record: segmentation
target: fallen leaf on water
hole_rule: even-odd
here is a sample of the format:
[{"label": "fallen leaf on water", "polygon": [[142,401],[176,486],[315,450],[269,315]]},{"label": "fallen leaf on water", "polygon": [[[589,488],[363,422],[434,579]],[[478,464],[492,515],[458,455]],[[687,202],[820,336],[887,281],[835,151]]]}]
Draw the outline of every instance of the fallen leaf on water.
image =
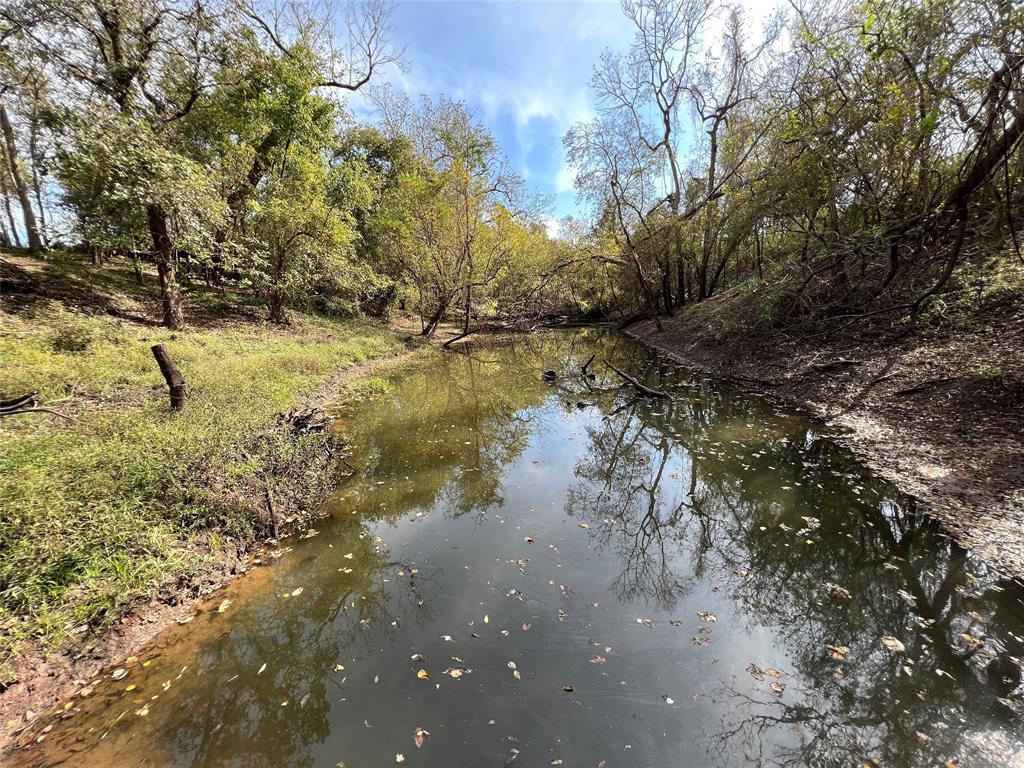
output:
[{"label": "fallen leaf on water", "polygon": [[485,614],[484,618],[483,616],[483,621],[485,624],[489,623],[489,615]]},{"label": "fallen leaf on water", "polygon": [[698,611],[697,613],[699,620],[703,622],[712,623],[717,622],[717,617],[714,613],[708,612],[704,612]]},{"label": "fallen leaf on water", "polygon": [[532,628],[532,624],[528,623],[524,623],[521,628],[523,632],[528,631]]},{"label": "fallen leaf on water", "polygon": [[682,621],[678,619],[670,619],[670,624],[675,627],[678,627],[682,625]]},{"label": "fallen leaf on water", "polygon": [[573,685],[569,683],[568,683],[563,686],[563,691],[568,692],[566,693],[571,693],[575,690]]},{"label": "fallen leaf on water", "polygon": [[605,664],[607,659],[599,655],[589,660],[589,663],[597,665],[601,665]]},{"label": "fallen leaf on water", "polygon": [[122,679],[128,675],[128,670],[123,668],[119,668],[114,670],[111,676],[113,680],[118,680]]},{"label": "fallen leaf on water", "polygon": [[674,700],[670,696],[663,694],[662,697],[665,702],[665,703],[670,705],[675,703]]},{"label": "fallen leaf on water", "polygon": [[528,537],[524,537],[524,542],[530,544],[534,543],[534,539],[532,537],[526,536]]},{"label": "fallen leaf on water", "polygon": [[779,678],[782,676],[782,672],[780,670],[773,668],[769,668],[764,670],[764,674],[772,677]]},{"label": "fallen leaf on water", "polygon": [[413,740],[415,745],[418,749],[422,747],[427,737],[430,737],[430,732],[421,727],[416,727],[413,734]]},{"label": "fallen leaf on water", "polygon": [[642,624],[650,628],[654,627],[653,621],[649,618],[636,618],[637,623]]},{"label": "fallen leaf on water", "polygon": [[837,584],[830,582],[823,582],[823,586],[835,597],[846,599],[851,599],[852,595],[847,589]]},{"label": "fallen leaf on water", "polygon": [[846,655],[849,651],[849,648],[845,646],[831,645],[825,645],[826,649],[831,652],[832,658],[838,661],[846,660]]},{"label": "fallen leaf on water", "polygon": [[230,607],[232,601],[229,599],[223,599],[217,608],[217,613],[222,613],[227,610],[228,607]]},{"label": "fallen leaf on water", "polygon": [[183,625],[188,623],[194,620],[195,614],[177,620],[177,624]]},{"label": "fallen leaf on water", "polygon": [[265,671],[267,664],[268,663],[264,662],[258,671],[257,674],[258,675]]},{"label": "fallen leaf on water", "polygon": [[751,663],[746,669],[747,672],[758,681],[764,681],[764,671],[760,667],[753,663]]},{"label": "fallen leaf on water", "polygon": [[130,684],[123,690],[126,692],[130,692],[136,689],[137,686],[134,684]]},{"label": "fallen leaf on water", "polygon": [[781,698],[785,689],[785,684],[780,683],[775,681],[770,681],[770,688],[773,694]]},{"label": "fallen leaf on water", "polygon": [[891,636],[882,636],[881,641],[884,646],[888,649],[895,652],[904,652],[905,648],[904,644],[896,638]]},{"label": "fallen leaf on water", "polygon": [[292,597],[299,596],[303,591],[303,589],[304,588],[300,587],[295,589],[291,592],[291,596],[294,596]]},{"label": "fallen leaf on water", "polygon": [[897,594],[911,607],[916,607],[917,602],[916,597],[901,589],[897,590]]},{"label": "fallen leaf on water", "polygon": [[446,642],[452,642],[452,636],[448,635],[443,635],[439,638]]},{"label": "fallen leaf on water", "polygon": [[401,753],[396,753],[395,758],[396,763],[403,763],[405,759],[404,755]]},{"label": "fallen leaf on water", "polygon": [[149,712],[148,705],[143,705],[139,710],[135,710],[134,714],[138,716],[147,716]]},{"label": "fallen leaf on water", "polygon": [[417,673],[417,677],[420,679],[428,679],[429,675],[426,669],[420,669]]},{"label": "fallen leaf on water", "polygon": [[589,527],[590,527],[588,523],[578,523],[579,527],[583,529],[589,529]]},{"label": "fallen leaf on water", "polygon": [[564,761],[560,758],[555,758],[551,760],[549,764],[553,766],[558,766],[563,765]]}]

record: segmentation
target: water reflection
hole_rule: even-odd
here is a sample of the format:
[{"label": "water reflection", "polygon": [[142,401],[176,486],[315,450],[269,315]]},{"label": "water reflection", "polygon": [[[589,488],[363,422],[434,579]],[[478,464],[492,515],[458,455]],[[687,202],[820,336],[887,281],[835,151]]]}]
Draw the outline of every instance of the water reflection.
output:
[{"label": "water reflection", "polygon": [[[709,761],[723,765],[1004,765],[1021,760],[1023,592],[957,547],[907,500],[864,473],[812,423],[782,408],[696,380],[622,338],[578,333],[522,337],[467,346],[460,354],[439,355],[394,376],[394,393],[356,408],[343,425],[358,450],[359,480],[339,492],[330,526],[233,588],[222,614],[217,601],[193,622],[162,636],[120,681],[104,680],[87,698],[77,697],[37,749],[19,754],[18,762],[41,765],[319,766],[387,764],[399,753],[411,764],[587,764],[675,765]],[[599,367],[605,357],[675,394],[671,402],[640,399]],[[420,752],[409,736],[419,726],[433,734]],[[592,354],[594,381],[577,373]],[[553,367],[563,375],[547,384],[540,374]]]}]

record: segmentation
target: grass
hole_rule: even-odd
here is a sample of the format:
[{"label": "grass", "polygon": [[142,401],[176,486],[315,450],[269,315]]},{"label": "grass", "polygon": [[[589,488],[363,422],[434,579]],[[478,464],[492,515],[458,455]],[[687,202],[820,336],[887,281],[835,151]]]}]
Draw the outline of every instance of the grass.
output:
[{"label": "grass", "polygon": [[[126,265],[94,270],[72,256],[62,256],[44,266],[20,258],[36,277],[39,291],[24,305],[6,297],[0,319],[0,389],[6,398],[38,389],[43,403],[74,418],[72,423],[43,413],[4,418],[0,459],[0,666],[14,657],[24,640],[32,637],[48,647],[66,644],[85,628],[116,620],[136,599],[200,573],[227,540],[243,546],[254,536],[254,522],[244,504],[236,503],[225,490],[263,470],[264,456],[253,450],[254,440],[273,425],[275,416],[311,396],[336,370],[404,348],[398,333],[377,323],[294,314],[292,326],[282,328],[261,322],[248,299],[206,291],[190,297],[190,316],[206,318],[189,330],[174,333],[150,324],[122,319],[127,314],[156,311],[153,286],[136,286]],[[149,348],[158,342],[166,345],[189,383],[191,399],[183,413],[169,414],[167,391]],[[115,307],[120,317],[98,312],[101,306]]]}]

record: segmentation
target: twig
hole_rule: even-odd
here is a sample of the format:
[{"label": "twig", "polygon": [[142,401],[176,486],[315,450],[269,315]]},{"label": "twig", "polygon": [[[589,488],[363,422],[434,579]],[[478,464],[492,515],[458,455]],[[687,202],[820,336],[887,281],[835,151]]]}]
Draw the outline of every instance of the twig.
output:
[{"label": "twig", "polygon": [[34,407],[32,408],[25,408],[17,410],[0,412],[0,417],[6,417],[31,413],[47,413],[53,415],[71,422],[77,421],[72,417],[51,409],[43,407]]}]

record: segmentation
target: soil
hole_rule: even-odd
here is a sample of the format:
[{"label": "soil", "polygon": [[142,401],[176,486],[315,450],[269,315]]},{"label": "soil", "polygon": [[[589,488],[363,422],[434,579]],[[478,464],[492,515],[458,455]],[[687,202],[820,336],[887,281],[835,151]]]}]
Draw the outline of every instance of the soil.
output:
[{"label": "soil", "polygon": [[967,330],[916,330],[905,323],[881,319],[867,324],[821,323],[812,328],[716,333],[682,316],[663,320],[663,333],[649,321],[635,323],[627,333],[656,348],[686,367],[776,396],[810,411],[836,429],[839,438],[864,464],[914,498],[964,546],[1006,576],[1024,581],[1024,316],[1019,307],[1008,307],[985,318],[984,327]]}]

